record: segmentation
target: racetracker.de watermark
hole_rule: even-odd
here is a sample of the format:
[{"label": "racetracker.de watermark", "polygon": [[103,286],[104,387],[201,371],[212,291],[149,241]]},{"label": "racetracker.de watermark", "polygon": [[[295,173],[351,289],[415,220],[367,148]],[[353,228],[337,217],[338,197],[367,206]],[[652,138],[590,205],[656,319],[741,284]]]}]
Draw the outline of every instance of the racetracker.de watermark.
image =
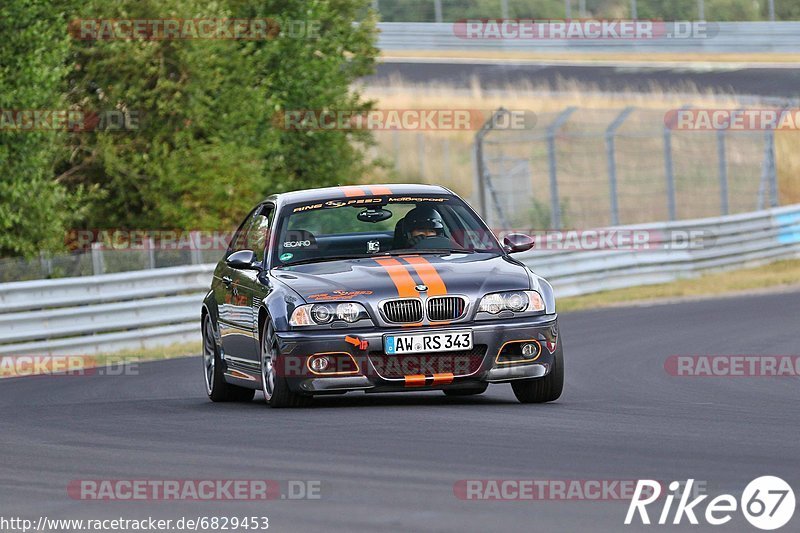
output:
[{"label": "racetracker.de watermark", "polygon": [[26,132],[43,131],[62,131],[79,133],[94,132],[115,132],[138,131],[141,127],[141,113],[137,110],[109,110],[94,112],[78,110],[52,109],[18,110],[10,109],[0,109],[0,131]]},{"label": "racetracker.de watermark", "polygon": [[88,355],[8,355],[0,357],[0,378],[39,376],[130,376],[139,374],[139,368],[137,363],[114,357],[104,358]]},{"label": "racetracker.de watermark", "polygon": [[457,38],[466,39],[501,40],[615,40],[630,41],[676,39],[705,39],[713,37],[719,32],[716,23],[685,21],[668,22],[657,20],[594,19],[548,19],[544,20],[500,18],[462,19],[453,24],[453,33]]},{"label": "racetracker.de watermark", "polygon": [[234,40],[257,41],[272,40],[279,36],[298,39],[319,39],[321,30],[321,21],[313,20],[262,18],[208,18],[110,19],[74,19],[69,26],[69,34],[76,40],[124,40],[128,41],[143,40],[147,41],[162,40]]},{"label": "racetracker.de watermark", "polygon": [[606,479],[581,480],[569,479],[464,479],[456,482],[453,487],[455,497],[462,500],[529,501],[609,501],[630,500],[634,495],[638,480]]},{"label": "racetracker.de watermark", "polygon": [[476,109],[442,109],[385,109],[367,110],[297,109],[285,110],[277,114],[273,120],[276,127],[291,131],[337,131],[359,130],[382,131],[476,131],[488,124],[495,130],[526,130],[533,129],[537,122],[537,115],[529,110],[510,110],[505,113],[496,114],[492,111]]},{"label": "racetracker.de watermark", "polygon": [[[715,234],[707,230],[696,229],[680,230],[656,230],[640,228],[602,228],[586,230],[568,230],[504,229],[495,231],[501,242],[508,235],[514,233],[523,233],[533,238],[534,250],[557,251],[632,251],[665,250],[695,250],[710,248],[716,240]],[[464,235],[473,239],[480,239],[481,235],[476,235]]]},{"label": "racetracker.de watermark", "polygon": [[678,377],[800,377],[800,355],[728,355],[671,355],[664,361],[664,368],[668,375]]},{"label": "racetracker.de watermark", "polygon": [[700,108],[696,109],[675,109],[665,112],[664,123],[668,129],[676,131],[793,131],[800,129],[800,108],[776,108],[742,109]]},{"label": "racetracker.de watermark", "polygon": [[137,252],[150,250],[161,251],[226,251],[236,232],[229,230],[176,230],[119,229],[77,229],[67,231],[65,235],[65,244],[67,249],[71,251],[85,251],[91,248],[104,251],[128,251]]},{"label": "racetracker.de watermark", "polygon": [[69,499],[88,501],[256,501],[279,500],[321,500],[322,483],[320,480],[233,479],[77,479],[69,482],[67,492]]}]

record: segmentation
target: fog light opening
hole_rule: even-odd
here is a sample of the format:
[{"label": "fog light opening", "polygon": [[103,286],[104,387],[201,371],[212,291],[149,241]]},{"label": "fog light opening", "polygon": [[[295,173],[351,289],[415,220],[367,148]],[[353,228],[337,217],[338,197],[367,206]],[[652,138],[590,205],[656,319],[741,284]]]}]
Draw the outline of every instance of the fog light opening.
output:
[{"label": "fog light opening", "polygon": [[528,340],[510,341],[505,343],[499,351],[495,361],[499,365],[520,364],[529,363],[535,361],[540,357],[542,349],[541,345],[538,340],[530,339]]},{"label": "fog light opening", "polygon": [[355,375],[360,373],[360,368],[358,363],[351,353],[343,352],[327,352],[309,355],[305,363],[309,373],[319,376],[332,376]]},{"label": "fog light opening", "polygon": [[522,355],[528,358],[536,355],[538,351],[536,345],[530,343],[522,344]]},{"label": "fog light opening", "polygon": [[327,356],[315,356],[310,359],[309,366],[313,372],[323,372],[329,368],[331,361]]}]

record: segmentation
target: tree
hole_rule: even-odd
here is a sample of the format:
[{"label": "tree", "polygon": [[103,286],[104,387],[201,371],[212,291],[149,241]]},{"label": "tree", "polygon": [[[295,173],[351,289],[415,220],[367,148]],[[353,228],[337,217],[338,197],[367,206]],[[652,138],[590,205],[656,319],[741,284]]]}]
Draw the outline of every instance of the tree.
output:
[{"label": "tree", "polygon": [[[173,228],[227,228],[235,224],[255,202],[272,192],[359,180],[368,169],[361,146],[372,142],[368,132],[289,131],[278,127],[276,118],[288,109],[369,109],[371,105],[350,87],[356,79],[370,72],[376,55],[374,22],[366,18],[365,0],[268,1],[126,0],[112,4],[99,0],[83,3],[78,13],[86,18],[270,18],[284,24],[282,33],[269,40],[73,40],[68,99],[73,105],[98,114],[110,110],[139,114],[139,128],[131,131],[107,131],[71,136],[69,155],[61,161],[58,170],[66,184],[89,189],[89,213],[84,222],[89,227]],[[308,21],[319,29],[316,38],[289,26],[289,22]]]},{"label": "tree", "polygon": [[37,0],[5,0],[0,6],[0,111],[3,115],[0,125],[0,250],[0,256],[17,255],[34,256],[41,250],[57,249],[64,244],[64,230],[73,208],[71,200],[62,186],[53,179],[54,158],[59,145],[63,140],[63,133],[53,130],[15,128],[24,111],[55,111],[64,109],[61,93],[65,59],[68,51],[68,39],[63,15],[45,3]]}]

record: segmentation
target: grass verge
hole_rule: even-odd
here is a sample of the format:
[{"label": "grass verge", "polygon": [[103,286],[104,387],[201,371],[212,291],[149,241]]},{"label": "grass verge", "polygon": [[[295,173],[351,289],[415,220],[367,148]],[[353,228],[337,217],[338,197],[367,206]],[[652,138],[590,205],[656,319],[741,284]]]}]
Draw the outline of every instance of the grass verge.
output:
[{"label": "grass verge", "polygon": [[0,357],[0,379],[7,378],[55,374],[75,374],[81,375],[86,371],[94,368],[111,367],[119,368],[126,364],[167,359],[186,356],[197,355],[201,353],[201,342],[168,345],[163,347],[134,350],[127,350],[112,353],[89,355],[54,356],[50,357],[38,356],[32,356],[28,358],[21,356]]},{"label": "grass verge", "polygon": [[193,342],[139,350],[128,350],[112,353],[93,356],[98,366],[126,362],[138,362],[160,360],[201,354],[202,346],[200,342]]},{"label": "grass verge", "polygon": [[579,296],[558,299],[558,312],[565,312],[626,305],[644,305],[677,299],[711,297],[725,295],[733,295],[773,288],[777,289],[782,287],[800,289],[800,260],[784,260],[760,267],[707,274],[696,278],[686,279],[664,284],[634,287]]}]

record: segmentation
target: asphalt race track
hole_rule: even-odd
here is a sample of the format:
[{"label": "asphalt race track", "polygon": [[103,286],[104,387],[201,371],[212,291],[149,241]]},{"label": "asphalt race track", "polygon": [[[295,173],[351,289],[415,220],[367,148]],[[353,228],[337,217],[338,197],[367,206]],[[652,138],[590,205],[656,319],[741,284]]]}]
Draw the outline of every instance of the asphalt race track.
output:
[{"label": "asphalt race track", "polygon": [[[0,381],[0,498],[7,516],[63,518],[126,518],[267,515],[273,531],[478,531],[495,532],[674,531],[674,526],[623,526],[627,501],[465,501],[454,497],[454,482],[465,479],[613,480],[617,479],[704,480],[711,494],[739,494],[750,479],[769,474],[780,476],[796,489],[800,486],[800,383],[797,378],[674,377],[667,374],[663,361],[672,354],[798,354],[800,293],[785,293],[575,313],[561,316],[567,366],[565,395],[554,405],[526,406],[516,403],[508,385],[492,386],[482,397],[448,399],[440,393],[368,396],[360,394],[323,399],[307,410],[270,410],[257,398],[250,404],[211,404],[204,395],[199,357],[143,364],[132,376],[35,377]],[[320,480],[322,496],[317,500],[250,502],[111,502],[70,500],[66,485],[75,479],[241,479]],[[739,512],[727,526],[694,526],[691,531],[754,531]],[[799,531],[800,511],[782,531]],[[655,520],[661,506],[650,513]]]},{"label": "asphalt race track", "polygon": [[562,82],[576,82],[582,85],[590,85],[600,91],[615,92],[623,91],[648,92],[655,86],[665,90],[683,92],[695,87],[701,91],[713,91],[719,93],[795,99],[800,97],[800,69],[791,68],[743,68],[703,70],[695,67],[682,69],[671,67],[655,66],[647,67],[564,65],[537,63],[532,64],[507,62],[499,64],[432,62],[401,62],[394,59],[392,63],[379,63],[375,75],[365,79],[368,84],[379,86],[389,84],[393,78],[401,78],[405,83],[424,84],[444,84],[456,87],[469,88],[474,77],[484,89],[500,89],[517,86],[524,81],[536,87],[543,86],[557,89]]}]

